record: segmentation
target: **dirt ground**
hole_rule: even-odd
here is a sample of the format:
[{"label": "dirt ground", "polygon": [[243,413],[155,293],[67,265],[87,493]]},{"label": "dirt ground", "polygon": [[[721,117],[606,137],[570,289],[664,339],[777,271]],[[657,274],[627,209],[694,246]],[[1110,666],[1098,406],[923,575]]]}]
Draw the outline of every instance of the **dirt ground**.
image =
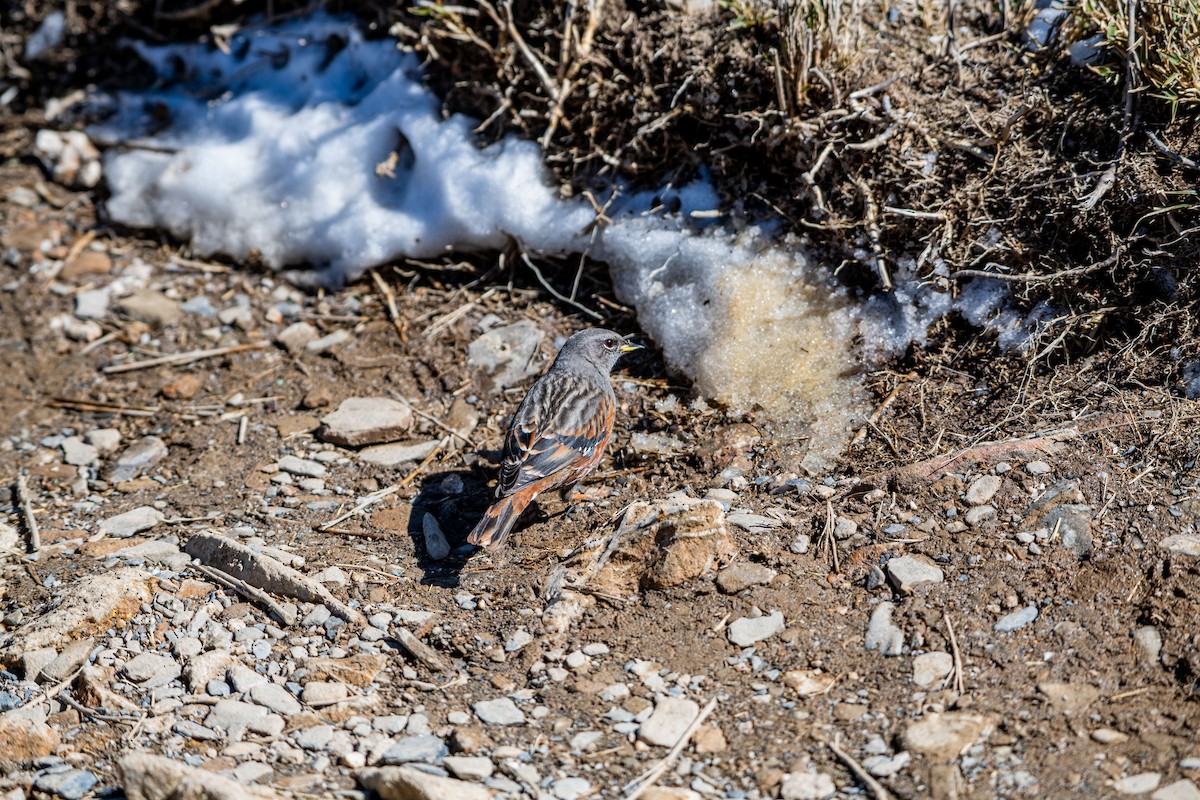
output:
[{"label": "dirt ground", "polygon": [[[344,602],[434,613],[419,635],[451,666],[440,676],[390,650],[372,714],[423,714],[451,748],[504,761],[511,745],[547,779],[526,793],[556,792],[550,780],[584,775],[592,797],[611,797],[667,751],[613,728],[616,707],[637,718],[672,684],[700,706],[717,701],[703,731],[658,783],[718,798],[802,797],[795,775],[829,774],[841,797],[1106,797],[1130,792],[1129,777],[1156,772],[1155,787],[1200,780],[1200,443],[1195,433],[1200,405],[1174,392],[1172,358],[1161,348],[1145,356],[1114,345],[1073,351],[1054,364],[995,352],[994,343],[954,320],[941,323],[929,345],[866,377],[878,413],[830,474],[800,475],[763,420],[699,404],[684,379],[668,373],[653,346],[623,362],[614,378],[619,406],[612,452],[588,484],[608,496],[567,509],[552,499],[522,523],[507,550],[488,560],[459,547],[487,503],[505,424],[530,381],[499,392],[466,357],[484,322],[532,320],[544,334],[540,355],[552,357],[553,340],[586,326],[580,315],[483,256],[462,263],[394,265],[379,271],[397,304],[395,324],[380,286],[366,280],[333,295],[304,293],[265,273],[190,260],[177,243],[109,227],[97,213],[98,194],[59,187],[29,156],[31,120],[7,114],[9,161],[0,168],[0,339],[9,364],[0,386],[5,521],[24,532],[15,476],[25,472],[43,547],[33,558],[19,551],[0,556],[1,637],[53,607],[65,592],[120,563],[120,549],[150,538],[243,528],[301,558],[307,575],[337,567],[347,577],[328,586]],[[725,502],[738,564],[768,567],[745,588],[708,574],[672,588],[639,590],[633,598],[588,593],[580,619],[556,633],[543,616],[561,567],[584,541],[610,531],[629,502],[658,501],[680,491]],[[49,719],[64,741],[55,752],[101,779],[94,791],[119,788],[114,763],[126,752],[150,749],[226,775],[250,760],[272,767],[258,782],[292,796],[328,796],[355,786],[347,763],[272,756],[270,737],[250,736],[260,749],[178,737],[55,702]],[[347,397],[399,397],[418,413],[409,440],[444,443],[428,460],[384,468],[319,440],[316,420]],[[163,326],[109,309],[95,341],[69,330],[79,294],[120,281],[136,290],[141,260],[150,267],[142,282],[178,303],[206,297],[213,314],[241,305],[250,311],[227,319],[186,311]],[[114,427],[125,443],[153,434],[169,451],[145,476],[117,483],[105,478],[109,457],[90,467],[65,464],[62,439]],[[456,715],[500,693],[545,710],[526,726],[496,726]],[[97,534],[98,521],[140,506],[156,506],[167,519],[151,533],[123,541]],[[589,305],[607,314],[605,326],[636,333],[634,316],[614,299],[601,265],[584,276]],[[263,347],[182,365],[106,373],[104,368],[170,353],[257,343]],[[298,319],[348,340],[324,352],[289,353],[275,337]],[[321,491],[302,487],[274,467],[283,455],[332,453]],[[745,650],[729,641],[731,622],[780,611],[785,627]],[[867,650],[868,622],[888,602],[901,638]],[[432,561],[423,543],[426,514],[436,517],[455,551]],[[398,491],[326,531],[321,526],[353,507],[358,497],[398,484]],[[32,760],[14,765],[0,790],[28,791],[39,768]],[[948,654],[950,667],[917,686],[915,671],[926,653]],[[665,455],[634,444],[634,434],[664,434],[685,445]],[[869,785],[851,768],[880,757],[900,761]],[[903,588],[897,564],[913,555],[928,581]],[[287,728],[346,720],[316,708]],[[519,628],[533,633],[532,643],[511,653],[503,645]],[[246,622],[270,621],[260,606],[234,604]],[[569,743],[584,730],[603,734],[588,748]],[[143,644],[164,648],[166,621]],[[613,700],[605,688],[627,683],[632,695]],[[344,629],[329,641],[348,648],[355,634]],[[582,667],[560,667],[595,644]],[[18,691],[18,676],[5,674],[0,691]],[[161,585],[179,586],[187,568]]]}]

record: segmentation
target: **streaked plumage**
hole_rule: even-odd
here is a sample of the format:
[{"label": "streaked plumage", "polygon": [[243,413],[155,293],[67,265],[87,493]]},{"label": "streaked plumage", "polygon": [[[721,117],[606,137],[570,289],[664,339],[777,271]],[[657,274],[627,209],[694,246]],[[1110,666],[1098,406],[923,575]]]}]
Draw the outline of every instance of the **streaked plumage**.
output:
[{"label": "streaked plumage", "polygon": [[609,376],[621,354],[639,348],[614,332],[602,329],[587,329],[569,338],[546,373],[533,385],[515,413],[506,437],[495,501],[468,538],[468,542],[492,549],[500,547],[523,511],[542,493],[560,488],[565,497],[599,463],[612,433],[616,404]]}]

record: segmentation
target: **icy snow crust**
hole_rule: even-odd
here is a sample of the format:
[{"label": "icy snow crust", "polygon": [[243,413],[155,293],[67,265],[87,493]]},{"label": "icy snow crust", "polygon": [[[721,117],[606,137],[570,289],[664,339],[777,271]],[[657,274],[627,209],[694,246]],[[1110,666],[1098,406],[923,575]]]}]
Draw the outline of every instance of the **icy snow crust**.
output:
[{"label": "icy snow crust", "polygon": [[[115,116],[92,133],[128,146],[108,151],[105,169],[112,193],[107,212],[117,221],[135,227],[161,227],[190,242],[197,255],[224,253],[238,260],[255,256],[273,268],[307,267],[289,274],[297,281],[339,286],[373,266],[403,257],[428,258],[456,249],[495,250],[514,240],[529,251],[557,255],[582,252],[609,264],[618,297],[637,308],[640,325],[660,344],[669,363],[694,379],[702,394],[739,408],[762,408],[787,438],[809,438],[808,467],[822,469],[840,448],[862,407],[856,337],[869,360],[923,339],[930,322],[956,309],[979,324],[1007,326],[1014,337],[1024,336],[1023,319],[998,313],[1004,290],[982,284],[955,301],[903,284],[895,296],[861,305],[834,288],[822,271],[811,268],[800,250],[753,230],[736,235],[687,223],[691,212],[717,208],[716,195],[702,183],[668,193],[626,196],[606,212],[613,223],[600,227],[591,204],[562,200],[548,182],[537,145],[513,138],[481,150],[473,142],[470,118],[440,118],[438,101],[423,88],[415,56],[398,51],[392,40],[365,40],[350,21],[317,14],[274,27],[246,28],[231,40],[228,54],[208,45],[136,46],[161,79],[150,91],[118,95]],[[672,206],[674,214],[650,211],[659,204]]]}]

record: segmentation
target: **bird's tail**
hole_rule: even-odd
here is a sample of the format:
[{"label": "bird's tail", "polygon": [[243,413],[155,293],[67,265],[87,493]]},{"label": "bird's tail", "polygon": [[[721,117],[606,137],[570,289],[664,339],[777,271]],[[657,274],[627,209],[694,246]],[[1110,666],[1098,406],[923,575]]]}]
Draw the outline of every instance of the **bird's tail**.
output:
[{"label": "bird's tail", "polygon": [[534,497],[519,492],[513,495],[500,499],[489,507],[480,521],[467,538],[468,542],[494,551],[503,544],[512,528]]}]

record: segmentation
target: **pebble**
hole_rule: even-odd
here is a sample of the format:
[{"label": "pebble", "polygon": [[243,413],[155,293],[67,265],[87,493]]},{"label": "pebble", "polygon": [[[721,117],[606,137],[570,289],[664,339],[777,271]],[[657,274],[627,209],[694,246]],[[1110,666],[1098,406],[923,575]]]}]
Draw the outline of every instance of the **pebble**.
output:
[{"label": "pebble", "polygon": [[296,732],[292,737],[297,746],[310,751],[320,751],[325,749],[332,739],[336,729],[331,725],[317,725]]},{"label": "pebble", "polygon": [[748,513],[733,513],[726,516],[726,522],[730,525],[737,527],[752,533],[765,533],[780,527],[784,524],[780,520],[770,517]]},{"label": "pebble", "polygon": [[1113,785],[1115,790],[1121,794],[1142,794],[1150,792],[1157,788],[1161,780],[1161,774],[1154,772],[1145,772],[1125,777],[1115,781]]},{"label": "pebble", "polygon": [[1154,626],[1141,626],[1134,632],[1134,639],[1146,663],[1152,666],[1157,665],[1160,659],[1163,643],[1162,636]]},{"label": "pebble", "polygon": [[70,800],[77,800],[87,794],[98,782],[98,778],[92,773],[86,770],[72,769],[66,771],[52,773],[40,776],[34,781],[34,787],[43,792]]},{"label": "pebble", "polygon": [[228,669],[228,681],[237,692],[244,693],[254,687],[267,683],[267,677],[241,664],[235,664]]},{"label": "pebble", "polygon": [[940,713],[934,712],[909,725],[901,739],[907,749],[931,756],[939,760],[954,759],[987,733],[991,726],[983,717],[962,712],[952,712]]},{"label": "pebble", "polygon": [[1159,546],[1171,552],[1194,557],[1200,557],[1200,535],[1194,534],[1176,534],[1164,538],[1160,541]]},{"label": "pebble", "polygon": [[760,617],[741,618],[730,624],[727,630],[727,636],[732,643],[740,647],[747,647],[772,636],[785,630],[784,619],[782,612],[776,611],[768,615]]},{"label": "pebble", "polygon": [[804,554],[808,552],[811,546],[811,536],[808,534],[798,534],[792,541],[789,546],[789,550],[795,554]]},{"label": "pebble", "polygon": [[72,436],[64,439],[61,445],[66,463],[75,466],[88,466],[93,464],[98,460],[99,452],[97,448],[92,445],[86,443],[79,437]]},{"label": "pebble", "polygon": [[468,364],[483,368],[491,378],[493,392],[512,386],[541,371],[542,365],[536,357],[537,350],[545,335],[533,321],[521,320],[512,324],[491,328],[468,345]]},{"label": "pebble", "polygon": [[149,689],[168,684],[181,674],[183,668],[173,659],[163,655],[153,653],[143,652],[129,661],[124,665],[123,672],[133,682],[143,684],[143,688]]},{"label": "pebble", "polygon": [[502,697],[487,701],[480,701],[472,705],[472,709],[478,718],[486,724],[499,725],[521,725],[526,723],[526,717],[510,698]]},{"label": "pebble", "polygon": [[1150,800],[1200,800],[1200,790],[1192,780],[1183,779],[1160,788],[1152,794]]},{"label": "pebble", "polygon": [[322,428],[319,434],[323,441],[349,447],[360,447],[367,445],[395,441],[412,427],[413,414],[409,406],[394,399],[381,397],[352,397],[342,401],[337,409],[321,418]]},{"label": "pebble", "polygon": [[869,650],[879,650],[883,656],[899,656],[903,652],[904,636],[903,631],[893,623],[892,617],[895,607],[892,602],[880,602],[871,615],[865,637],[865,647]]},{"label": "pebble", "polygon": [[997,514],[997,509],[990,505],[981,505],[972,508],[967,511],[963,518],[965,523],[970,526],[977,526],[989,519],[994,518]]},{"label": "pebble", "polygon": [[830,776],[824,773],[805,772],[789,773],[783,776],[779,795],[782,800],[821,800],[833,796],[836,791],[836,786]]},{"label": "pebble", "polygon": [[367,447],[358,452],[357,457],[361,462],[383,466],[397,466],[401,464],[423,461],[438,445],[438,440],[403,442],[376,445]]},{"label": "pebble", "polygon": [[451,548],[437,519],[431,513],[425,513],[422,519],[422,527],[426,550],[431,560],[436,561],[444,560],[449,555]]},{"label": "pebble", "polygon": [[325,336],[308,343],[305,348],[306,352],[316,354],[320,354],[334,350],[354,340],[354,335],[348,330],[341,329],[332,332]]},{"label": "pebble", "polygon": [[890,581],[897,590],[904,594],[911,594],[915,586],[923,584],[935,584],[944,582],[944,572],[927,557],[916,555],[907,555],[888,560],[885,565]]},{"label": "pebble", "polygon": [[65,680],[87,662],[94,647],[93,639],[87,638],[70,642],[57,656],[41,669],[41,679],[45,682],[59,682]]},{"label": "pebble", "polygon": [[669,747],[674,745],[698,715],[700,711],[698,704],[688,699],[665,696],[657,701],[651,714],[638,728],[638,739],[650,745]]},{"label": "pebble", "polygon": [[100,320],[105,318],[108,313],[111,291],[107,288],[80,291],[75,298],[75,309],[74,314],[77,318],[87,320]]},{"label": "pebble", "polygon": [[974,507],[988,503],[1001,488],[1002,480],[998,475],[985,475],[976,479],[968,488],[965,496],[968,503]]},{"label": "pebble", "polygon": [[1025,466],[1026,471],[1032,475],[1041,475],[1048,474],[1051,470],[1050,465],[1042,461],[1038,460],[1027,463]]},{"label": "pebble", "polygon": [[464,780],[480,782],[484,781],[491,777],[495,768],[492,759],[484,756],[463,756],[448,756],[443,759],[442,764],[454,777]]},{"label": "pebble", "polygon": [[154,507],[143,506],[103,520],[99,523],[98,530],[101,534],[122,538],[129,537],[158,525],[164,518],[163,514]]},{"label": "pebble", "polygon": [[253,702],[285,716],[297,714],[303,709],[300,702],[281,685],[273,683],[263,683],[252,687],[246,692],[246,697]]},{"label": "pebble", "polygon": [[448,749],[442,739],[436,736],[427,734],[420,734],[401,737],[394,740],[392,745],[384,752],[380,763],[387,764],[401,764],[413,762],[438,763],[449,753]]},{"label": "pebble", "polygon": [[330,705],[349,698],[349,691],[346,685],[334,682],[310,681],[305,685],[300,698],[303,703],[315,706],[321,706]]},{"label": "pebble", "polygon": [[1101,728],[1092,732],[1091,736],[1094,741],[1103,744],[1119,744],[1128,740],[1128,735],[1116,730],[1109,728]]},{"label": "pebble", "polygon": [[100,429],[95,429],[84,434],[84,440],[93,447],[101,454],[109,454],[116,451],[121,441],[121,434],[117,429],[111,428],[104,428]]},{"label": "pebble", "polygon": [[314,478],[324,478],[327,474],[327,468],[322,464],[316,461],[300,458],[294,455],[285,455],[278,460],[278,468],[283,471],[295,475]]},{"label": "pebble", "polygon": [[553,795],[561,800],[577,800],[590,794],[592,789],[592,784],[585,779],[573,777],[556,780],[552,783],[550,788]]},{"label": "pebble", "polygon": [[505,651],[509,653],[517,652],[533,642],[533,635],[524,629],[517,629],[506,638],[504,645]]},{"label": "pebble", "polygon": [[768,584],[777,576],[777,572],[761,564],[743,561],[730,565],[719,572],[716,579],[716,586],[723,592],[727,594],[735,594],[751,586]]},{"label": "pebble", "polygon": [[160,328],[175,324],[182,316],[182,310],[177,302],[154,290],[141,290],[119,301],[116,306],[118,311],[128,317],[156,328]]},{"label": "pebble", "polygon": [[108,472],[106,478],[109,482],[116,483],[131,480],[154,466],[163,458],[168,455],[168,447],[159,437],[147,436],[134,442],[122,452]]},{"label": "pebble", "polygon": [[953,668],[953,657],[948,653],[938,651],[921,654],[913,659],[913,681],[918,687],[926,688],[949,675]]},{"label": "pebble", "polygon": [[182,736],[199,741],[213,741],[218,740],[222,737],[217,731],[190,720],[180,720],[173,724],[171,730]]},{"label": "pebble", "polygon": [[995,623],[993,627],[996,632],[1009,632],[1017,630],[1027,625],[1032,622],[1037,618],[1039,613],[1036,606],[1030,605],[1017,610],[1003,617]]}]

